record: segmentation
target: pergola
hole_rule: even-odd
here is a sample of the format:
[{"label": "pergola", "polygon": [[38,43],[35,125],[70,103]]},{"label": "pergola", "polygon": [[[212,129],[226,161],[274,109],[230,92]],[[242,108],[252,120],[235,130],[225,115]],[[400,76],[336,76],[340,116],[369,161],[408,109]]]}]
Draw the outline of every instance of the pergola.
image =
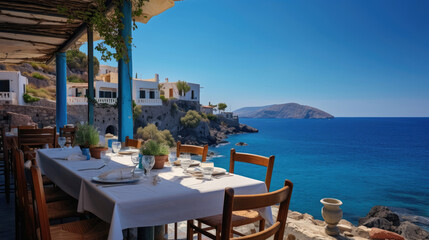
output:
[{"label": "pergola", "polygon": [[[19,63],[29,61],[45,62],[49,63],[55,59],[56,63],[56,123],[57,129],[67,124],[67,85],[66,57],[65,53],[68,49],[76,44],[81,44],[82,38],[88,42],[88,86],[89,98],[94,98],[93,59],[93,33],[86,23],[77,20],[69,21],[67,17],[59,12],[59,6],[74,9],[84,10],[95,6],[95,0],[0,0],[0,63]],[[119,74],[118,85],[118,98],[119,140],[123,142],[126,136],[133,136],[132,97],[132,49],[129,43],[127,47],[129,61],[119,60],[118,65]],[[136,21],[147,23],[151,17],[161,13],[174,5],[174,0],[150,0],[143,5],[143,14]],[[125,39],[132,35],[132,20],[131,16],[132,6],[130,0],[124,0],[121,10],[124,16],[122,20],[124,25],[121,35]],[[92,101],[88,101],[88,122],[93,125],[94,117],[94,106]],[[112,0],[106,0],[105,5],[109,11],[113,8]]]}]

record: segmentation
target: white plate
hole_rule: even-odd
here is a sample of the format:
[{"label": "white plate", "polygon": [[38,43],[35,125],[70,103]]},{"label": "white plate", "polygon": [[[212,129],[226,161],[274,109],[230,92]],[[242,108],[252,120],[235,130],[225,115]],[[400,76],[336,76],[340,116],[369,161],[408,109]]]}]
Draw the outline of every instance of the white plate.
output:
[{"label": "white plate", "polygon": [[135,153],[139,153],[139,149],[128,149],[126,150],[122,150],[118,152],[119,154],[126,155],[130,155]]},{"label": "white plate", "polygon": [[[200,161],[194,160],[192,160],[192,162],[190,166],[199,166],[200,165]],[[174,162],[175,167],[176,166],[180,166],[180,160],[178,160]]]},{"label": "white plate", "polygon": [[[226,173],[226,169],[218,167],[214,167],[214,171],[213,171],[212,175],[219,175],[224,174]],[[201,174],[201,172],[202,172],[200,167],[196,167],[196,168],[188,170],[188,171],[192,173]]]},{"label": "white plate", "polygon": [[93,177],[92,180],[99,183],[133,183],[139,181],[141,179],[140,176],[136,176],[133,178],[134,177],[129,178],[117,179],[102,179],[97,176],[95,177]]}]

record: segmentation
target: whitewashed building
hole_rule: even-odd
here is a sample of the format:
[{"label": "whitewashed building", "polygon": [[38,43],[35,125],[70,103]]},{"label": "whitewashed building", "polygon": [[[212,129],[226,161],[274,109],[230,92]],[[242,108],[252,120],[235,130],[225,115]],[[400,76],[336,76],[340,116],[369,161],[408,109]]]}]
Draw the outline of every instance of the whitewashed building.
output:
[{"label": "whitewashed building", "polygon": [[209,114],[213,114],[214,112],[214,108],[216,107],[212,106],[206,105],[208,106],[201,105],[200,110],[202,113]]},{"label": "whitewashed building", "polygon": [[[158,88],[159,78],[157,73],[153,79],[133,79],[133,88],[132,95],[133,99],[137,105],[152,106],[158,106],[162,105]],[[105,81],[98,80],[94,82],[94,96],[96,101],[101,104],[116,104],[118,95],[118,76],[116,72],[110,72],[96,79],[102,79]],[[83,105],[87,104],[87,100],[88,88],[87,83],[68,83],[67,86],[68,100],[68,104],[75,105]]]},{"label": "whitewashed building", "polygon": [[28,84],[28,80],[26,77],[22,76],[20,71],[0,71],[0,104],[14,104],[25,105],[23,97],[25,93],[27,84]]},{"label": "whitewashed building", "polygon": [[199,84],[191,83],[188,82],[188,86],[189,85],[191,89],[187,92],[181,95],[180,95],[178,90],[177,87],[177,82],[169,82],[167,77],[164,83],[162,83],[161,89],[164,93],[164,97],[169,98],[174,98],[180,100],[190,101],[194,101],[199,102],[200,100],[200,86]]}]

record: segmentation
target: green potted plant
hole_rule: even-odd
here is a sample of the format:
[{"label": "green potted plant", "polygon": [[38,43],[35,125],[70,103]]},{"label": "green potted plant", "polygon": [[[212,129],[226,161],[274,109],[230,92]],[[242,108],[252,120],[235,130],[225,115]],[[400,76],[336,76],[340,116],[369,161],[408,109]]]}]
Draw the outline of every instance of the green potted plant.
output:
[{"label": "green potted plant", "polygon": [[140,153],[143,155],[150,155],[155,157],[155,164],[153,168],[156,169],[161,169],[164,167],[164,163],[168,160],[169,148],[167,145],[159,143],[158,141],[152,140],[148,140],[140,149]]},{"label": "green potted plant", "polygon": [[99,146],[98,147],[99,139],[99,134],[96,128],[92,125],[85,123],[87,124],[79,124],[76,131],[75,136],[75,141],[74,145],[78,145],[81,147],[82,153],[82,154],[87,156],[87,160],[91,156],[97,159],[100,159],[100,152],[103,151],[107,151],[107,148]]}]

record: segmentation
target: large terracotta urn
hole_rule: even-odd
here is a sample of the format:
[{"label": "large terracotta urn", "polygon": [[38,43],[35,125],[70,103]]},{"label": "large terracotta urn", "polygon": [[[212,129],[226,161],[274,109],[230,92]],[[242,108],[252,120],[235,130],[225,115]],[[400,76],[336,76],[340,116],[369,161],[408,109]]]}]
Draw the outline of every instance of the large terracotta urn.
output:
[{"label": "large terracotta urn", "polygon": [[335,236],[339,234],[339,230],[337,226],[338,222],[342,219],[343,213],[340,207],[342,205],[342,201],[338,200],[339,199],[328,198],[324,198],[319,201],[324,205],[324,206],[321,211],[323,219],[324,219],[327,224],[325,231],[328,235],[333,236]]}]

